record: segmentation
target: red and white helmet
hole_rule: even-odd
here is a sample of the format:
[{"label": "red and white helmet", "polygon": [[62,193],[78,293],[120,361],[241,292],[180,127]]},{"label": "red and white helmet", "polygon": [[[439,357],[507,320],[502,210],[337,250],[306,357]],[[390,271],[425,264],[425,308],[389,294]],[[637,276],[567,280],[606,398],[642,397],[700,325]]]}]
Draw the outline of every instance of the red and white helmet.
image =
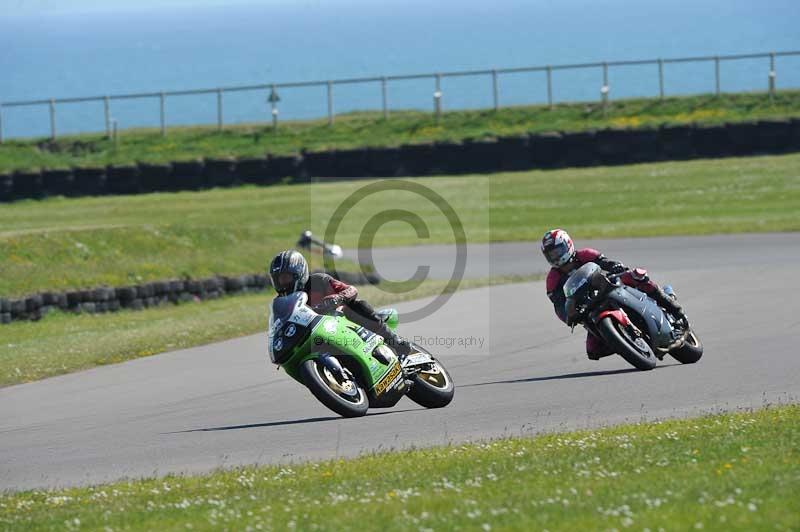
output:
[{"label": "red and white helmet", "polygon": [[564,265],[571,261],[575,255],[575,249],[573,241],[567,232],[561,229],[554,229],[545,233],[541,246],[541,250],[547,261],[554,267],[559,267]]}]

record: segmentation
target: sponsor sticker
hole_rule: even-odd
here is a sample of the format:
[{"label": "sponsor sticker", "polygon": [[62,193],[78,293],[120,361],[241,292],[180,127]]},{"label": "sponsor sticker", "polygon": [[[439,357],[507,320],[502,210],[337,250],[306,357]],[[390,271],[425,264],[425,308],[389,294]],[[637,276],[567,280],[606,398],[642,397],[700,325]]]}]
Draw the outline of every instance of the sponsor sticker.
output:
[{"label": "sponsor sticker", "polygon": [[387,389],[394,384],[395,380],[401,376],[401,369],[399,364],[395,364],[380,381],[376,384],[375,389],[376,395],[380,395]]}]

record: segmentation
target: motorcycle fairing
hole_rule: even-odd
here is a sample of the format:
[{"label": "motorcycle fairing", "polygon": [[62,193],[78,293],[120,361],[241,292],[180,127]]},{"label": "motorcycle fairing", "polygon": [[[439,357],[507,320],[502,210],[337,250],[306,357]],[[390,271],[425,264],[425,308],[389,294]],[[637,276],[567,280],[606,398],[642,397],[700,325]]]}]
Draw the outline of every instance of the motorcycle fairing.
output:
[{"label": "motorcycle fairing", "polygon": [[641,317],[653,344],[657,347],[663,347],[669,345],[672,341],[672,327],[664,312],[657,304],[644,293],[634,288],[623,285],[614,289],[607,295],[607,299],[616,303],[620,308],[627,309],[628,313],[633,312]]},{"label": "motorcycle fairing", "polygon": [[597,322],[607,317],[611,317],[624,326],[630,325],[631,323],[626,313],[621,309],[607,309],[597,314]]}]

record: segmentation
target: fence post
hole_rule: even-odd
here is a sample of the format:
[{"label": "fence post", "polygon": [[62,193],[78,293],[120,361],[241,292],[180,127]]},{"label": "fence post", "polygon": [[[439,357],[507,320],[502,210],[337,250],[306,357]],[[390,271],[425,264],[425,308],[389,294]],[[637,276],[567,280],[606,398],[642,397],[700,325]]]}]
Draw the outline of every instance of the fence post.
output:
[{"label": "fence post", "polygon": [[113,120],[112,121],[112,132],[113,144],[115,148],[118,146],[118,133],[117,120],[115,119]]},{"label": "fence post", "polygon": [[222,93],[222,89],[218,88],[216,92],[217,96],[217,121],[218,131],[222,131],[223,127],[223,108]]},{"label": "fence post", "polygon": [[436,73],[435,78],[435,90],[433,95],[434,101],[434,108],[436,123],[438,124],[440,119],[441,111],[441,100],[442,96],[441,87],[441,75]]},{"label": "fence post", "polygon": [[104,106],[104,121],[105,125],[106,137],[110,139],[111,137],[110,107],[108,95],[103,98]]},{"label": "fence post", "polygon": [[2,103],[0,103],[0,144],[2,144],[4,139],[3,136],[3,126],[2,107]]},{"label": "fence post", "polygon": [[381,80],[382,102],[383,116],[384,120],[388,120],[389,114],[388,110],[387,89],[387,82],[386,77],[382,77]]},{"label": "fence post", "polygon": [[493,69],[492,72],[493,94],[493,100],[494,110],[496,113],[499,109],[499,105],[498,82],[498,77],[496,69]]},{"label": "fence post", "polygon": [[55,103],[54,99],[50,99],[49,102],[50,119],[51,133],[51,139],[54,140],[56,139],[56,133],[55,110]]},{"label": "fence post", "polygon": [[603,80],[603,84],[601,88],[602,107],[605,115],[607,107],[609,94],[608,75],[608,68],[607,63],[604,62],[602,66]]},{"label": "fence post", "polygon": [[547,80],[547,91],[548,105],[550,110],[554,109],[553,108],[552,81],[552,67],[548,65],[546,68]]},{"label": "fence post", "polygon": [[663,60],[658,58],[659,87],[659,91],[660,99],[664,100],[664,87],[663,64]]},{"label": "fence post", "polygon": [[274,84],[271,87],[271,91],[268,100],[270,102],[271,110],[272,121],[273,133],[277,133],[278,121],[278,116],[279,112],[277,108],[277,102],[280,100],[276,92],[276,88]]},{"label": "fence post", "polygon": [[165,95],[162,91],[159,96],[160,102],[160,120],[161,136],[164,137],[166,136],[165,109]]},{"label": "fence post", "polygon": [[721,91],[720,88],[720,61],[719,56],[715,56],[714,60],[715,64],[715,87],[716,95],[719,96]]},{"label": "fence post", "polygon": [[769,82],[768,84],[769,88],[770,101],[774,98],[776,87],[776,81],[775,58],[775,52],[770,53],[770,59]]},{"label": "fence post", "polygon": [[333,125],[334,121],[333,110],[333,101],[332,82],[328,80],[326,84],[327,88],[327,98],[328,120],[328,126]]}]

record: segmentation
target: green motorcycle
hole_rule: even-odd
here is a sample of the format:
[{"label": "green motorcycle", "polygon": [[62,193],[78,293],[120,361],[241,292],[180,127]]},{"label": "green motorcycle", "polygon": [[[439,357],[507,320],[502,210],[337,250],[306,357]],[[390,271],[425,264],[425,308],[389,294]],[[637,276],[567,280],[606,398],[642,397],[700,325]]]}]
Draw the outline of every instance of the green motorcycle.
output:
[{"label": "green motorcycle", "polygon": [[[305,385],[320,402],[343,417],[356,417],[365,415],[369,407],[380,408],[392,407],[405,395],[425,408],[440,408],[450,404],[454,395],[454,384],[447,370],[429,352],[413,344],[412,353],[400,360],[394,350],[384,343],[384,338],[349,320],[340,311],[330,315],[319,314],[307,305],[308,296],[304,291],[273,299],[269,325],[269,352],[272,362],[284,368],[292,378]],[[379,312],[380,316],[392,330],[396,329],[398,321],[397,310],[386,309]]]}]

